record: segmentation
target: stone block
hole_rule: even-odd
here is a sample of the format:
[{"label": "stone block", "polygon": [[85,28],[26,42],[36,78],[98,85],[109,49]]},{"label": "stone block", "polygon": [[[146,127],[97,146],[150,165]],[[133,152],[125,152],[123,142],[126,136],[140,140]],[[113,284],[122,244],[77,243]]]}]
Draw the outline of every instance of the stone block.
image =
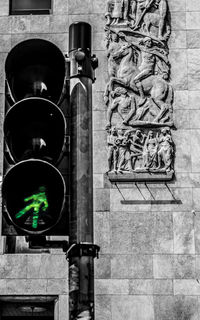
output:
[{"label": "stone block", "polygon": [[191,157],[191,135],[190,131],[186,130],[177,130],[179,131],[173,133],[173,137],[176,148],[175,163],[175,172],[189,172],[193,171],[191,169],[192,162]]},{"label": "stone block", "polygon": [[186,35],[187,41],[187,45],[188,49],[196,49],[200,48],[200,30],[189,30],[185,31],[187,32],[187,37]]},{"label": "stone block", "polygon": [[200,294],[200,281],[197,279],[185,279],[177,280],[179,279],[175,280],[174,281],[174,293],[175,295],[192,296],[199,296]]},{"label": "stone block", "polygon": [[174,119],[175,125],[178,130],[181,129],[189,129],[190,127],[191,111],[192,110],[185,110],[181,109],[183,110],[174,110]]},{"label": "stone block", "polygon": [[49,33],[50,21],[50,16],[42,15],[31,15],[30,32],[33,33]]},{"label": "stone block", "polygon": [[187,47],[186,40],[186,31],[180,30],[173,30],[171,34],[169,40],[169,48],[172,49],[176,49],[183,48],[183,49]]},{"label": "stone block", "polygon": [[193,109],[193,108],[189,106],[189,104],[188,99],[189,101],[188,95],[189,95],[188,91],[184,90],[182,90],[176,91],[178,90],[174,91],[174,101],[173,106],[174,110],[181,110],[190,109],[188,108]]},{"label": "stone block", "polygon": [[200,154],[200,147],[199,143],[200,135],[200,130],[196,129],[197,130],[192,130],[190,131],[191,141],[191,154],[192,168],[192,172],[200,172],[200,164],[199,160]]},{"label": "stone block", "polygon": [[200,212],[198,211],[194,213],[194,220],[195,236],[195,246],[196,254],[200,254]]},{"label": "stone block", "polygon": [[68,285],[69,287],[68,280],[66,279],[47,279],[47,286],[46,293],[49,294],[53,294],[58,295],[63,294],[61,295],[68,294]]},{"label": "stone block", "polygon": [[11,35],[1,35],[0,33],[0,52],[9,52],[11,49]]},{"label": "stone block", "polygon": [[153,295],[154,292],[153,287],[153,280],[149,279],[131,279],[129,282],[129,294],[132,295]]},{"label": "stone block", "polygon": [[90,14],[94,13],[93,2],[93,0],[85,0],[84,2],[80,0],[70,0],[68,6],[69,14]]},{"label": "stone block", "polygon": [[165,296],[161,296],[159,297],[155,297],[154,301],[155,319],[156,320],[171,320],[190,319],[195,320],[199,319],[199,305],[198,298],[196,297],[183,297]]},{"label": "stone block", "polygon": [[111,260],[110,255],[104,255],[100,254],[99,259],[97,259],[94,261],[95,267],[95,278],[100,279],[107,279],[111,277]]},{"label": "stone block", "polygon": [[111,296],[109,295],[96,295],[95,298],[95,319],[102,320],[110,320],[112,319],[111,304]]},{"label": "stone block", "polygon": [[95,212],[94,215],[94,222],[95,228],[94,233],[95,243],[101,246],[101,254],[111,253],[110,252],[110,228],[109,213],[107,212]]},{"label": "stone block", "polygon": [[110,189],[110,205],[111,211],[115,211],[120,212],[118,211],[127,212],[144,212],[148,211],[149,212],[151,208],[151,205],[144,202],[144,204],[133,204],[135,205],[129,204],[123,204],[122,205],[121,200],[144,200],[144,198],[138,189],[134,188],[135,189],[124,189],[119,185],[118,184],[118,189]]},{"label": "stone block", "polygon": [[170,12],[175,12],[173,11],[182,12],[183,10],[183,13],[186,9],[186,0],[168,0],[168,3]]},{"label": "stone block", "polygon": [[94,13],[98,13],[98,14],[102,13],[100,14],[105,14],[106,5],[104,1],[100,0],[93,0],[93,7]]},{"label": "stone block", "polygon": [[95,156],[93,159],[93,172],[96,173],[104,173],[108,170],[107,157],[107,150],[106,133],[102,131],[94,131],[93,136],[93,153]]},{"label": "stone block", "polygon": [[193,254],[195,253],[194,234],[194,224],[193,217],[194,219],[192,212],[186,212],[180,213],[182,212],[177,212],[173,214],[174,234],[174,253],[179,254]]},{"label": "stone block", "polygon": [[195,278],[195,271],[196,265],[195,267],[196,261],[195,256],[193,255],[174,255],[174,278],[179,279],[190,279]]},{"label": "stone block", "polygon": [[95,131],[99,131],[102,130],[102,132],[105,128],[106,122],[106,112],[104,111],[94,111],[93,114],[93,128]]},{"label": "stone block", "polygon": [[111,260],[111,277],[114,278],[144,279],[148,279],[153,278],[153,271],[152,267],[153,265],[152,260],[152,256],[150,255],[124,255],[120,254],[122,255],[117,255],[112,257]]},{"label": "stone block", "polygon": [[169,59],[169,60],[171,64],[171,73],[172,85],[175,90],[186,90],[188,86],[187,73],[187,69],[185,66],[185,64],[187,60],[187,55],[186,50],[182,49],[172,49],[174,50],[170,50]]},{"label": "stone block", "polygon": [[159,279],[173,279],[174,275],[174,259],[172,255],[154,255],[153,260],[153,268],[154,278]]},{"label": "stone block", "polygon": [[14,279],[26,278],[27,274],[26,265],[27,267],[27,259],[26,255],[1,255],[0,260],[0,277],[1,279],[5,278]]},{"label": "stone block", "polygon": [[97,33],[96,33],[94,38],[93,41],[93,50],[97,51],[96,55],[97,54],[98,57],[98,51],[104,51],[106,47],[106,44],[105,37],[104,33],[100,32],[99,32]]},{"label": "stone block", "polygon": [[105,52],[103,51],[94,51],[93,54],[94,52],[97,56],[100,62],[99,66],[96,70],[95,74],[96,78],[96,80],[93,86],[93,88],[96,92],[96,90],[105,92],[104,91],[106,88],[106,84],[107,84],[109,80],[108,76],[107,63],[107,57]]},{"label": "stone block", "polygon": [[93,177],[93,184],[94,188],[103,188],[104,184],[103,174],[94,174]]},{"label": "stone block", "polygon": [[68,299],[69,301],[68,295],[61,295],[63,294],[59,295],[58,305],[59,319],[66,319],[66,315],[69,314],[69,303]]},{"label": "stone block", "polygon": [[173,221],[171,212],[167,212],[159,213],[155,212],[153,216],[154,220],[153,237],[153,249],[154,253],[173,253]]},{"label": "stone block", "polygon": [[95,189],[94,192],[94,210],[97,211],[109,211],[110,207],[109,199],[110,195],[110,190],[106,189]]},{"label": "stone block", "polygon": [[196,30],[200,29],[200,12],[196,11],[198,12],[187,12],[186,15],[186,29],[190,29],[193,30],[198,29]]},{"label": "stone block", "polygon": [[188,49],[188,89],[191,90],[200,90],[200,49]]},{"label": "stone block", "polygon": [[186,11],[200,11],[200,4],[198,0],[186,0]]},{"label": "stone block", "polygon": [[68,5],[69,1],[58,0],[54,0],[53,3],[53,13],[58,14],[66,14],[64,15],[68,14]]},{"label": "stone block", "polygon": [[9,0],[0,0],[0,16],[8,16],[9,12]]},{"label": "stone block", "polygon": [[31,16],[26,16],[16,15],[18,16],[12,15],[14,16],[10,16],[11,26],[11,32],[14,33],[28,33],[30,32],[31,20]]},{"label": "stone block", "polygon": [[7,293],[7,280],[5,279],[0,279],[0,295],[6,295]]},{"label": "stone block", "polygon": [[153,294],[156,295],[172,295],[173,293],[173,281],[168,279],[167,280],[163,279],[155,279],[157,280],[153,280]]},{"label": "stone block", "polygon": [[95,291],[97,295],[105,294],[106,296],[107,294],[114,295],[124,295],[128,294],[129,290],[129,284],[127,279],[122,279],[124,280],[118,279],[96,279],[95,284]]},{"label": "stone block", "polygon": [[124,232],[118,233],[112,230],[111,235],[110,244],[111,248],[111,252],[122,254],[124,254],[131,253],[132,249],[132,237],[131,233]]},{"label": "stone block", "polygon": [[63,255],[51,255],[47,254],[39,255],[34,254],[32,255],[27,255],[28,262],[27,265],[27,278],[40,278],[38,279],[47,278],[67,278],[68,276],[68,267],[66,259],[67,258]]},{"label": "stone block", "polygon": [[149,254],[153,253],[153,236],[154,220],[151,214],[152,213],[135,213],[134,215],[133,224],[131,232],[131,253],[134,254]]},{"label": "stone block", "polygon": [[173,31],[176,30],[185,30],[186,28],[186,13],[184,12],[178,11],[176,12],[171,12],[171,26]]},{"label": "stone block", "polygon": [[0,34],[5,34],[3,35],[10,34],[11,32],[12,18],[10,17],[0,16]]},{"label": "stone block", "polygon": [[136,296],[132,295],[134,296],[113,296],[111,302],[112,300],[112,319],[119,320],[123,319],[130,320],[136,319],[139,320],[154,320],[154,312],[153,301],[153,297],[147,296]]},{"label": "stone block", "polygon": [[107,111],[107,108],[104,101],[104,92],[102,91],[97,91],[93,93],[93,110],[96,111]]},{"label": "stone block", "polygon": [[49,32],[52,33],[67,33],[68,31],[69,26],[68,19],[68,15],[63,15],[59,14],[57,15],[51,15],[50,17]]},{"label": "stone block", "polygon": [[189,109],[193,109],[193,113],[194,111],[195,110],[200,110],[200,91],[189,91],[188,94],[188,107]]}]

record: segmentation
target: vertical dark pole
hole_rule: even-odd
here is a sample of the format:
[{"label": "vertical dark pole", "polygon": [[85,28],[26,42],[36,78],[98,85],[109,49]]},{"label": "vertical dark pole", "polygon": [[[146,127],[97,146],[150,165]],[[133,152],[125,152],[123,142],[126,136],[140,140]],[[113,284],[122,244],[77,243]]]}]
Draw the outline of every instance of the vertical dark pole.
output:
[{"label": "vertical dark pole", "polygon": [[94,81],[94,70],[97,65],[97,61],[95,57],[91,55],[91,26],[83,22],[78,22],[71,25],[69,31],[69,50],[70,72],[70,89],[71,121],[71,151],[72,183],[71,190],[72,198],[69,229],[70,231],[70,248],[68,252],[69,264],[69,289],[70,311],[70,320],[79,319],[90,320],[94,319],[94,272],[93,270],[94,264],[93,260],[97,255],[99,248],[93,244],[93,173],[92,162],[93,158],[92,153],[92,84]]}]

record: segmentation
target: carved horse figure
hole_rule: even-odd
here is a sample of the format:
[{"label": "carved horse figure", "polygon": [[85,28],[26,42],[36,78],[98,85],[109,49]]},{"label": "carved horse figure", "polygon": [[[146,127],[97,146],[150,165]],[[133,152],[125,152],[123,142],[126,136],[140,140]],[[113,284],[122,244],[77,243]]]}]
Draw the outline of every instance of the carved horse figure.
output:
[{"label": "carved horse figure", "polygon": [[[116,58],[122,58],[117,72],[117,77],[112,77],[109,82],[106,89],[105,96],[107,99],[106,103],[108,103],[110,97],[110,93],[114,90],[115,85],[121,85],[121,86],[131,90],[137,95],[139,96],[139,90],[134,80],[135,77],[138,72],[136,51],[131,44],[125,43],[115,54]],[[155,75],[153,74],[142,80],[141,83],[144,93],[146,97],[150,97],[160,110],[160,111],[154,120],[157,123],[162,120],[164,115],[169,111],[170,115],[169,116],[171,119],[173,95],[173,91],[172,86],[159,75]]]},{"label": "carved horse figure", "polygon": [[[167,21],[166,22],[167,10],[167,4],[166,0],[155,0],[155,4],[145,13],[143,20],[142,29],[149,35],[151,35],[151,27],[153,26],[157,28],[158,28],[158,38],[161,40],[167,40],[171,32],[170,27]],[[166,31],[165,28],[165,24],[166,26]],[[164,29],[165,31],[165,36],[164,33]]]}]

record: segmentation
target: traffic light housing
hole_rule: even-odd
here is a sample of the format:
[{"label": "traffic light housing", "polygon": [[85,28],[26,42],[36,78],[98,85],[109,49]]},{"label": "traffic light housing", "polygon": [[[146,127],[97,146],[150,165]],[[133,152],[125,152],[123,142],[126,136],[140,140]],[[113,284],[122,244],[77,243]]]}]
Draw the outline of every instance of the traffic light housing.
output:
[{"label": "traffic light housing", "polygon": [[62,53],[55,45],[48,41],[39,39],[30,39],[20,43],[11,50],[7,57],[5,65],[7,93],[6,97],[4,127],[4,172],[2,188],[3,222],[2,235],[36,235],[41,234],[64,235],[68,234],[68,219],[69,195],[67,194],[69,165],[66,145],[67,137],[67,106],[66,101],[62,96],[65,79],[65,59]]}]

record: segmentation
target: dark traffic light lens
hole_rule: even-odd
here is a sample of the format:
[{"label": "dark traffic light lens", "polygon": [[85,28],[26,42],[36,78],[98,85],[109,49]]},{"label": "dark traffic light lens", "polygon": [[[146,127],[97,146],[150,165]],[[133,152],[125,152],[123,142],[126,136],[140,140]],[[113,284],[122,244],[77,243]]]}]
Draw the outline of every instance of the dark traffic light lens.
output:
[{"label": "dark traffic light lens", "polygon": [[61,153],[64,144],[66,125],[65,119],[61,111],[54,103],[42,98],[28,98],[17,103],[10,109],[6,115],[4,123],[4,134],[10,152],[13,158],[16,162],[32,158],[41,159],[52,163],[56,163]]},{"label": "dark traffic light lens", "polygon": [[65,183],[59,171],[47,162],[39,160],[27,160],[19,163],[10,169],[3,180],[2,190],[5,208],[9,217],[15,226],[28,233],[39,234],[49,230],[56,225],[60,218],[64,202],[65,190]]}]

